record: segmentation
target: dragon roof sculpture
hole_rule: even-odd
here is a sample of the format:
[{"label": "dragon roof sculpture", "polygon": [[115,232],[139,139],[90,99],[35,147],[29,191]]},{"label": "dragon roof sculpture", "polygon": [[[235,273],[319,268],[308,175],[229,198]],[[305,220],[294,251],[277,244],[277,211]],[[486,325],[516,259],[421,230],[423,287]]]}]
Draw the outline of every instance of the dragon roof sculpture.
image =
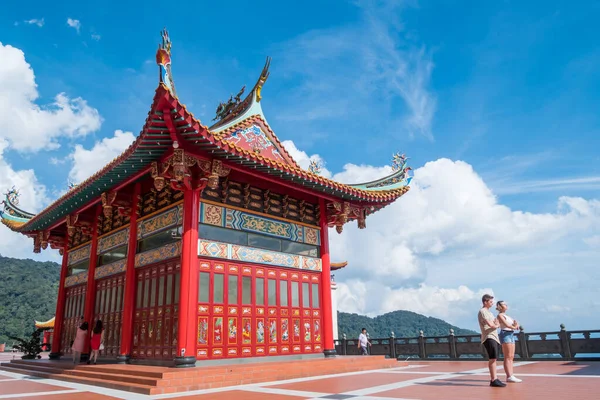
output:
[{"label": "dragon roof sculpture", "polygon": [[23,225],[33,218],[34,214],[22,210],[18,207],[20,194],[18,190],[13,185],[13,187],[5,192],[5,199],[1,202],[2,208],[0,211],[0,217],[2,222],[10,228],[19,227]]}]

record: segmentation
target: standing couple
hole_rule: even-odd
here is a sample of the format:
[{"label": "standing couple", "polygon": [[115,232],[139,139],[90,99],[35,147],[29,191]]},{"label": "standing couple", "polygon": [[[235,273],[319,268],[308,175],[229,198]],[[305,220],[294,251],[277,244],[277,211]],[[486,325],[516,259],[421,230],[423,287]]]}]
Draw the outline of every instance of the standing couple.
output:
[{"label": "standing couple", "polygon": [[[481,341],[488,354],[489,360],[488,366],[491,380],[490,386],[495,387],[505,387],[506,385],[497,378],[496,367],[496,363],[499,353],[499,347],[501,343],[504,360],[503,366],[507,377],[507,382],[516,383],[523,381],[517,378],[513,373],[513,363],[515,351],[515,330],[519,329],[519,324],[513,319],[506,314],[508,306],[504,301],[498,301],[496,307],[499,316],[494,317],[490,310],[494,303],[494,297],[486,293],[482,298],[483,305],[478,314],[478,320],[481,331]],[[497,332],[500,327],[500,333]]]}]

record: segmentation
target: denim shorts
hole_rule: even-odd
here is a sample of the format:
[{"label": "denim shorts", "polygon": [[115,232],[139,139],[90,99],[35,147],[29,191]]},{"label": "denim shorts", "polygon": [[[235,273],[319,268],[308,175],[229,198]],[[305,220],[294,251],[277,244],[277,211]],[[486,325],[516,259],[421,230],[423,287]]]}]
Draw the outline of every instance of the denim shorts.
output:
[{"label": "denim shorts", "polygon": [[499,336],[500,340],[502,344],[514,344],[515,340],[514,331],[502,330],[501,329]]}]

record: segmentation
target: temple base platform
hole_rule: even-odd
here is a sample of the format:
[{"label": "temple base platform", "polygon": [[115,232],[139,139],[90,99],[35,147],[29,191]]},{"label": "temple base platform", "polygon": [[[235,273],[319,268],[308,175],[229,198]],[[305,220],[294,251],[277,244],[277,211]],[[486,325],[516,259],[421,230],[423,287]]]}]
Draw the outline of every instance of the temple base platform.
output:
[{"label": "temple base platform", "polygon": [[205,365],[183,369],[155,366],[124,364],[73,365],[72,360],[14,360],[0,364],[0,370],[33,376],[91,385],[149,395],[154,395],[266,382],[349,372],[366,371],[405,366],[409,364],[380,356],[344,356],[339,357],[277,361],[262,359],[251,359],[256,362]]}]

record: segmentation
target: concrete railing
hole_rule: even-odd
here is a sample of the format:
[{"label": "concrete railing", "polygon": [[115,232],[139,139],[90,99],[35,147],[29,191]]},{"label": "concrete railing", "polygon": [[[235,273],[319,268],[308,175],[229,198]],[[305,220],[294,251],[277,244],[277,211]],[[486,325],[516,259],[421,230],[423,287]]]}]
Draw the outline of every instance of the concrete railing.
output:
[{"label": "concrete railing", "polygon": [[[372,345],[369,349],[369,355],[384,355],[391,358],[405,359],[452,360],[463,360],[488,358],[480,342],[480,335],[455,335],[451,328],[448,336],[432,337],[425,337],[423,330],[418,337],[402,338],[396,338],[392,331],[389,338],[369,338]],[[522,360],[540,359],[563,360],[600,360],[600,330],[566,331],[565,326],[561,324],[561,330],[556,332],[539,332],[529,333],[521,329],[516,335],[515,358]],[[358,347],[358,339],[347,339],[344,333],[343,339],[335,341],[336,350],[338,355],[360,355],[361,351]]]}]

